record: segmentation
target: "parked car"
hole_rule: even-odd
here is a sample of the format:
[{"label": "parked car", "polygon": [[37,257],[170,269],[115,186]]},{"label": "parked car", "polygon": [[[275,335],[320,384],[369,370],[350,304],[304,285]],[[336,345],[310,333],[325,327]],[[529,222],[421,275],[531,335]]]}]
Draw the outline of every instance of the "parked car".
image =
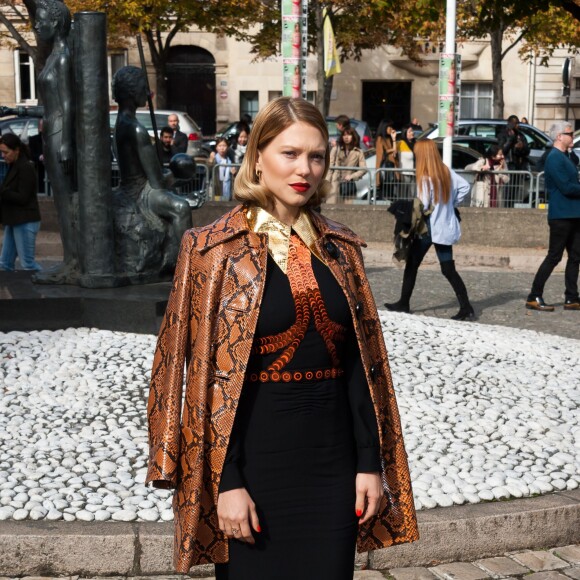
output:
[{"label": "parked car", "polygon": [[[457,127],[458,139],[465,136],[498,139],[499,135],[504,131],[507,125],[507,121],[500,119],[459,119]],[[525,137],[530,148],[530,167],[532,171],[544,153],[547,148],[553,145],[552,140],[544,133],[532,125],[520,124],[519,129]],[[430,127],[423,132],[419,138],[428,138],[433,139],[438,137],[437,124],[430,124]]]},{"label": "parked car", "polygon": [[[498,145],[498,139],[496,138],[481,137],[466,135],[460,135],[453,138],[453,144],[459,146],[466,147],[478,152],[481,156],[485,156],[492,145]],[[443,142],[443,138],[437,137],[436,142]],[[462,167],[458,168],[462,170]]]},{"label": "parked car", "polygon": [[10,117],[0,120],[0,134],[12,133],[20,137],[24,143],[28,143],[30,137],[38,135],[39,131],[39,118],[27,117]]},{"label": "parked car", "polygon": [[[360,146],[363,151],[368,150],[375,146],[371,131],[368,125],[365,121],[354,119],[350,119],[350,124],[357,132],[360,138]],[[328,128],[330,141],[335,141],[339,136],[339,132],[336,123],[336,117],[327,117],[326,121]]]},{"label": "parked car", "polygon": [[[452,164],[455,171],[459,171],[464,178],[472,185],[475,178],[473,173],[468,172],[464,173],[462,172],[466,166],[480,159],[482,155],[477,151],[463,145],[453,143],[452,158]],[[372,174],[370,171],[369,173],[356,182],[357,189],[356,200],[366,200],[368,197],[370,181]],[[374,150],[365,152],[366,166],[371,170],[376,169],[376,154]],[[442,155],[443,144],[441,139],[437,144],[440,154]]]},{"label": "parked car", "polygon": [[[187,135],[188,139],[187,154],[193,157],[204,155],[202,148],[203,142],[203,134],[198,124],[186,113],[178,111],[162,110],[158,110],[154,112],[158,132],[164,127],[168,125],[168,118],[172,113],[178,116],[180,130]],[[136,113],[137,118],[142,125],[147,129],[152,139],[154,138],[151,116],[148,109],[139,109]],[[117,110],[110,110],[110,127],[113,132],[115,126],[117,115]]]}]

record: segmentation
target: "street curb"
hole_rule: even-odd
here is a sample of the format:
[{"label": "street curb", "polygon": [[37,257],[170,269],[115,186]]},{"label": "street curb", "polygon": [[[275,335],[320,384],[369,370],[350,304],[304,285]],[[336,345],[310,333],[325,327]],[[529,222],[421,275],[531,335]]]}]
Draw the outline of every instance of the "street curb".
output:
[{"label": "street curb", "polygon": [[[416,543],[392,547],[361,555],[356,559],[359,566],[374,569],[398,568],[498,556],[510,551],[561,546],[580,542],[580,489],[531,498],[420,511],[418,515],[421,539]],[[3,521],[0,526],[0,575],[10,576],[43,575],[68,575],[99,576],[126,575],[172,575],[173,523],[111,523]],[[194,567],[189,574],[194,577],[213,576],[213,565]]]}]

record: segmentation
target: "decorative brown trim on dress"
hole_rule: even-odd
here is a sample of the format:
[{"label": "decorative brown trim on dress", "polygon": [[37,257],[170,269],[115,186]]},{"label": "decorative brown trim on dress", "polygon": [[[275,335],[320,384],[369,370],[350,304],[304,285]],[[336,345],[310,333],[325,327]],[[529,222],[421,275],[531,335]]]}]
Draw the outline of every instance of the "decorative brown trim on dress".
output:
[{"label": "decorative brown trim on dress", "polygon": [[336,350],[336,342],[345,341],[346,328],[340,324],[331,320],[326,309],[311,263],[311,253],[309,249],[299,236],[293,233],[290,237],[287,269],[287,273],[296,309],[296,322],[287,330],[277,334],[256,339],[252,349],[252,354],[264,355],[273,353],[284,349],[278,358],[268,367],[268,371],[281,371],[292,359],[298,347],[303,340],[312,317],[314,317],[315,327],[323,339],[332,361],[333,368],[338,368],[340,364]]}]

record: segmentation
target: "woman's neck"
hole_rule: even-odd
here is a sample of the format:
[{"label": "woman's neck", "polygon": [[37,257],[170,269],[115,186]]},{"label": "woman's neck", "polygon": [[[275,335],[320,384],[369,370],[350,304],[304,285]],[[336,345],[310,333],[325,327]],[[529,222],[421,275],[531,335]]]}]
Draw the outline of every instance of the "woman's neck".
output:
[{"label": "woman's neck", "polygon": [[277,204],[275,199],[266,210],[274,217],[278,220],[286,225],[291,226],[295,224],[300,214],[301,209],[300,207],[288,206],[279,202]]}]

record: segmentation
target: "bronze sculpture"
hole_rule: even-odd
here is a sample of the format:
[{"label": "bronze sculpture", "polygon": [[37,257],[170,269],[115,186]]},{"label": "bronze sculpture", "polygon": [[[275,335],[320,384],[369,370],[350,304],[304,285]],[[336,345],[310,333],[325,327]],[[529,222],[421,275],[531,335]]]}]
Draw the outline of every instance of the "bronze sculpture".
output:
[{"label": "bronze sculpture", "polygon": [[57,210],[63,246],[63,264],[58,268],[41,273],[36,277],[38,281],[53,283],[73,283],[78,279],[79,271],[75,202],[74,171],[74,109],[72,61],[68,40],[71,24],[70,12],[63,2],[56,0],[38,0],[37,4],[35,28],[39,37],[52,43],[52,50],[38,78],[38,88],[44,106],[43,125],[43,146],[46,171],[49,177]]},{"label": "bronze sculpture", "polygon": [[[74,60],[67,44],[71,21],[69,10],[60,0],[37,0],[36,29],[40,37],[53,43],[52,51],[39,77],[39,87],[44,107],[0,108],[0,117],[11,114],[40,117],[44,119],[43,142],[46,169],[54,194],[64,251],[63,264],[36,277],[35,281],[59,284],[75,284],[92,288],[109,287],[158,281],[170,275],[175,266],[181,235],[192,226],[191,210],[187,201],[170,191],[175,176],[164,174],[146,129],[136,120],[135,110],[146,103],[148,91],[144,70],[134,67],[124,67],[115,76],[113,89],[119,108],[115,134],[117,157],[121,178],[121,185],[112,191],[110,180],[111,147],[108,120],[109,105],[106,84],[106,21],[103,13],[82,12],[75,15]],[[177,159],[169,166],[179,170],[177,176],[182,182],[195,175],[195,165],[192,159],[188,165]]]},{"label": "bronze sculpture", "polygon": [[[145,75],[142,69],[127,65],[118,71],[113,80],[113,95],[119,106],[115,130],[115,143],[121,180],[119,188],[114,193],[116,234],[121,234],[124,246],[124,253],[134,261],[134,271],[137,275],[147,269],[148,262],[164,271],[175,266],[180,239],[186,229],[192,228],[191,210],[187,201],[169,190],[169,180],[163,175],[157,155],[147,130],[136,118],[136,108],[146,105],[147,87]],[[141,230],[150,229],[151,239],[137,243],[131,243],[136,221],[140,221]],[[127,209],[133,202],[135,210],[129,220]],[[163,233],[161,243],[155,240],[160,239],[159,232]]]}]

